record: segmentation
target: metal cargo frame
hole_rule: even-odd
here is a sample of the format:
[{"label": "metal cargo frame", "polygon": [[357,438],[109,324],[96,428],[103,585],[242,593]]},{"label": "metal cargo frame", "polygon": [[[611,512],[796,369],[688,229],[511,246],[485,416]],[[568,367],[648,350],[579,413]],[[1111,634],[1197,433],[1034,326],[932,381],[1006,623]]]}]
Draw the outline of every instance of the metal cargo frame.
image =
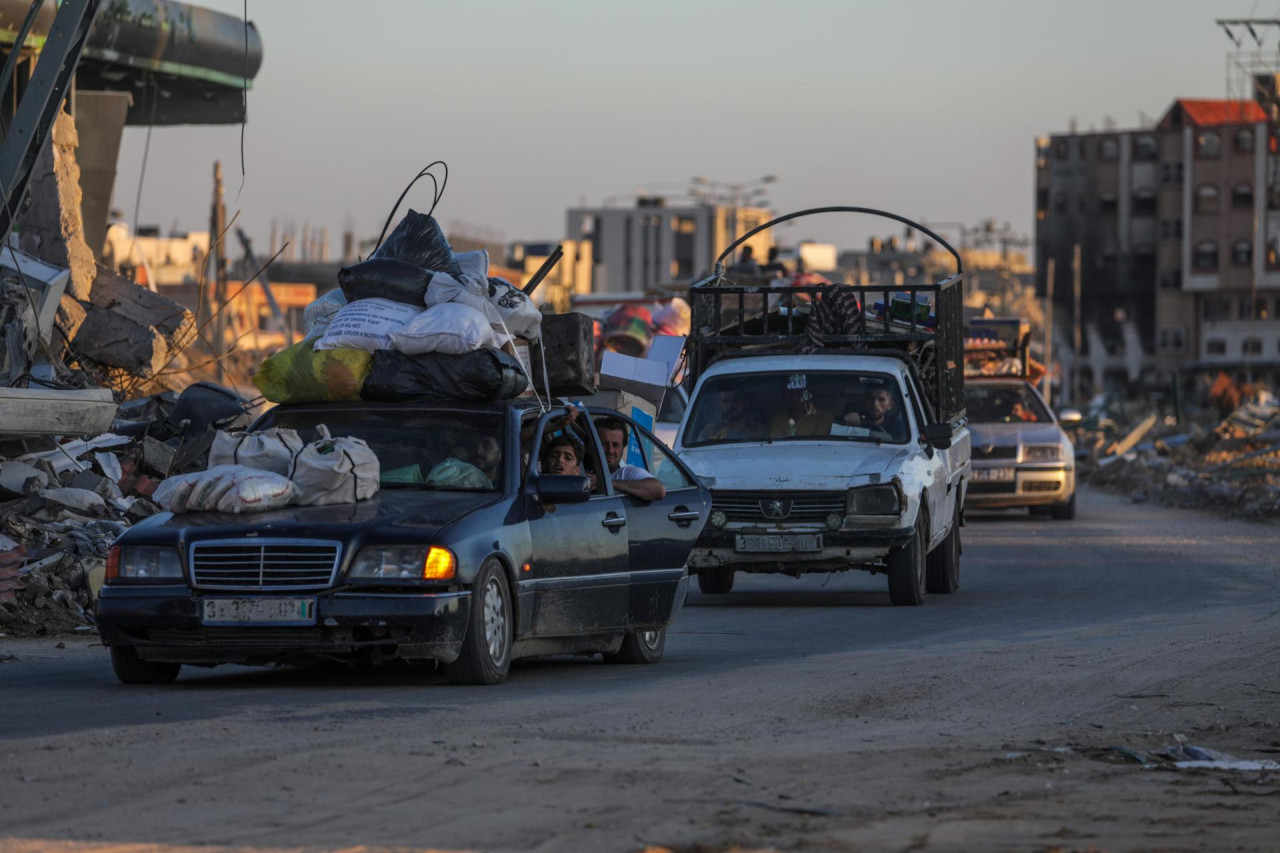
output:
[{"label": "metal cargo frame", "polygon": [[[797,304],[815,306],[836,293],[853,291],[861,302],[865,323],[861,334],[824,337],[823,353],[896,355],[907,358],[930,395],[939,419],[957,423],[964,418],[963,265],[958,252],[934,232],[906,218],[880,210],[857,207],[826,207],[801,211],[771,220],[737,239],[718,257],[713,275],[690,287],[691,332],[687,346],[689,375],[694,382],[718,358],[772,354],[792,354],[807,338],[804,331],[810,316],[797,314]],[[742,243],[757,232],[797,217],[830,212],[862,213],[890,218],[927,234],[952,254],[958,271],[933,284],[896,286],[826,285],[770,287],[762,276],[728,278],[723,261]],[[892,295],[907,294],[908,317],[894,319]],[[928,328],[916,307],[932,303],[937,328]],[[868,317],[867,307],[877,297],[884,302],[883,316]]]}]

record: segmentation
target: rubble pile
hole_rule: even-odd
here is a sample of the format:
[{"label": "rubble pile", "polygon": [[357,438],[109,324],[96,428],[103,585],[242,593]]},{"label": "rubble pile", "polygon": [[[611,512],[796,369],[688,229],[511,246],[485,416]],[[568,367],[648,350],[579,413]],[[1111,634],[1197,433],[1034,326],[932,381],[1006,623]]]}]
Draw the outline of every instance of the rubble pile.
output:
[{"label": "rubble pile", "polygon": [[204,468],[209,448],[219,427],[243,425],[247,420],[246,403],[224,389],[201,382],[178,395],[171,392],[120,405],[111,431],[88,439],[59,440],[51,437],[0,437],[0,633],[22,636],[67,632],[90,624],[93,598],[102,581],[108,552],[115,539],[131,526],[161,510],[151,497],[168,476]]},{"label": "rubble pile", "polygon": [[1261,520],[1280,520],[1280,408],[1266,396],[1245,402],[1213,428],[1194,425],[1179,432],[1176,425],[1158,425],[1155,415],[1149,416],[1127,434],[1121,434],[1105,418],[1077,431],[1075,438],[1079,476],[1084,482],[1130,496],[1134,502],[1150,501],[1169,506],[1213,511],[1234,517]]}]

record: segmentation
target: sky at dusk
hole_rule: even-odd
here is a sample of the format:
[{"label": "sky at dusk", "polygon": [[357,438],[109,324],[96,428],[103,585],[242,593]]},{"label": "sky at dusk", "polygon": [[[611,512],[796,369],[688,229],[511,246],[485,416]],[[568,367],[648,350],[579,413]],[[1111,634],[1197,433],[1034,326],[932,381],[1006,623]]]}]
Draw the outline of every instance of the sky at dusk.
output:
[{"label": "sky at dusk", "polygon": [[[207,229],[212,161],[223,161],[229,209],[264,249],[271,219],[329,227],[331,252],[348,217],[360,235],[375,235],[398,193],[419,168],[439,158],[452,170],[438,219],[495,229],[507,240],[565,238],[565,208],[637,191],[678,192],[694,175],[734,183],[777,174],[767,199],[780,212],[832,203],[874,206],[935,222],[995,219],[1030,234],[1033,224],[1034,142],[1038,135],[1066,131],[1073,116],[1081,130],[1155,120],[1175,97],[1224,97],[1228,41],[1213,22],[1217,16],[1276,15],[1275,0],[1074,0],[1070,2],[775,2],[700,0],[633,2],[482,2],[249,0],[248,11],[262,37],[265,60],[249,96],[245,185],[240,193],[239,126],[155,128],[141,202],[141,223],[192,230]],[[828,217],[778,231],[779,242],[816,239],[858,248],[878,225]],[[146,130],[125,131],[114,202],[132,220]],[[405,204],[429,205],[429,189],[421,183]],[[240,16],[242,1],[200,3]]]}]

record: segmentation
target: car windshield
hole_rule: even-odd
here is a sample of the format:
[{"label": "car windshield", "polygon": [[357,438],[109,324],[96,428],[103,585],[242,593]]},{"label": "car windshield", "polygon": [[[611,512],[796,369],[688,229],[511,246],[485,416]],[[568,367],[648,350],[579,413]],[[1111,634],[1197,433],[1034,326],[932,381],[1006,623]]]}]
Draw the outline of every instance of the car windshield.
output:
[{"label": "car windshield", "polygon": [[829,440],[838,439],[899,443],[908,441],[909,431],[904,404],[896,381],[888,374],[839,371],[778,372],[716,376],[705,381],[688,415],[682,442],[686,446],[761,441]]},{"label": "car windshield", "polygon": [[264,425],[294,429],[307,442],[317,439],[316,426],[325,425],[332,436],[351,436],[365,441],[378,457],[380,465],[380,484],[383,489],[422,489],[452,491],[496,491],[502,487],[503,419],[497,414],[412,410],[353,410],[278,410]]},{"label": "car windshield", "polygon": [[1051,418],[1040,399],[1033,390],[1024,384],[1010,384],[998,386],[968,385],[965,389],[966,410],[973,423],[1037,423],[1050,422]]}]

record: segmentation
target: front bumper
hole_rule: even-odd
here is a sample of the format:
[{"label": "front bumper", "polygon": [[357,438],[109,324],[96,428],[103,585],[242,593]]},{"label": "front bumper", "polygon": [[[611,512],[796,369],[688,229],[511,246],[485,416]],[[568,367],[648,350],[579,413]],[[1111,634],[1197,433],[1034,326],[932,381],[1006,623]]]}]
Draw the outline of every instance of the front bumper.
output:
[{"label": "front bumper", "polygon": [[[978,482],[971,480],[966,489],[965,507],[975,509],[996,509],[1052,505],[1063,503],[1070,499],[1075,489],[1075,469],[1062,467],[994,466],[983,467],[1015,467],[1015,479],[1011,481]],[[974,465],[974,471],[983,469]]]},{"label": "front bumper", "polygon": [[[826,528],[780,529],[746,528],[704,529],[688,561],[692,574],[702,569],[725,568],[749,572],[805,573],[846,569],[883,560],[892,549],[907,544],[914,533],[913,528],[885,528],[832,531]],[[823,548],[819,552],[743,553],[735,549],[736,534],[821,534]]]},{"label": "front bumper", "polygon": [[[97,604],[96,619],[100,636],[106,646],[133,646],[143,659],[199,664],[280,662],[320,658],[376,656],[380,659],[433,660],[448,663],[458,658],[469,618],[470,592],[361,592],[355,591],[325,592],[316,595],[316,625],[303,627],[276,627],[268,625],[205,627],[201,620],[203,594],[184,586],[103,586]],[[235,597],[253,597],[250,592]]]}]

